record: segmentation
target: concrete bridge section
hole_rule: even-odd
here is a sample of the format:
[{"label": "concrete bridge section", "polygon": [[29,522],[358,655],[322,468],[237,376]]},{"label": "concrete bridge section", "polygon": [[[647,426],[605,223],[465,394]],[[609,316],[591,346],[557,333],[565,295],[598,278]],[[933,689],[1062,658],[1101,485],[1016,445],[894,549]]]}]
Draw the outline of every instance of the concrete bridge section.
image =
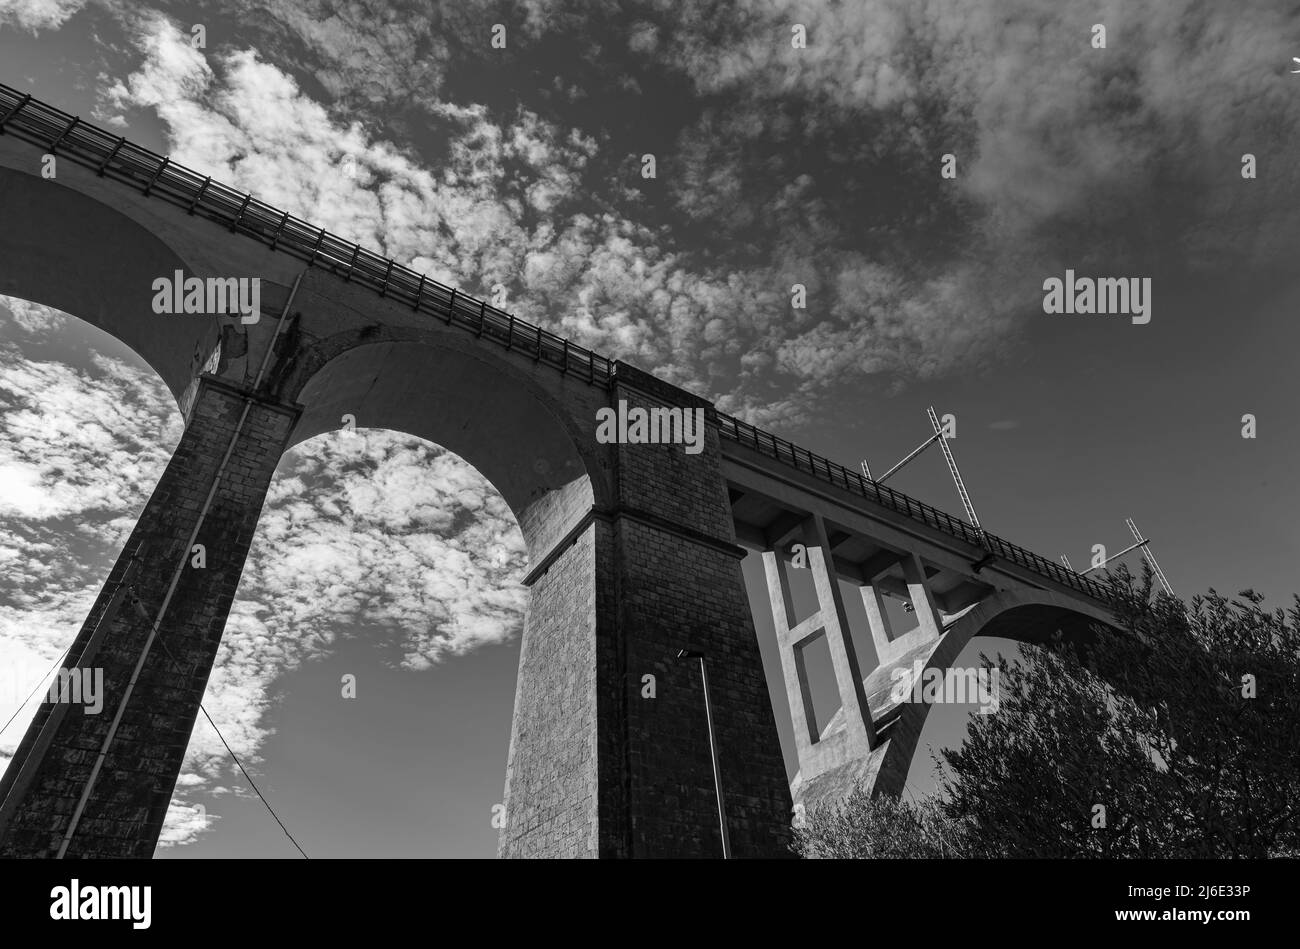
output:
[{"label": "concrete bridge section", "polygon": [[[721,851],[709,737],[696,667],[673,658],[683,647],[707,653],[729,837],[736,856],[788,855],[791,798],[739,566],[748,545],[771,553],[802,531],[822,569],[819,625],[778,624],[788,691],[799,695],[799,644],[820,630],[830,641],[846,705],[842,725],[822,735],[797,719],[802,775],[796,785],[838,786],[865,767],[890,775],[912,751],[899,737],[909,713],[881,708],[852,650],[834,575],[950,613],[983,605],[1010,615],[1014,595],[1071,615],[1097,615],[1099,588],[1045,560],[850,473],[715,411],[710,403],[626,364],[615,363],[13,90],[0,85],[0,245],[0,292],[59,308],[112,333],[142,356],[166,382],[187,420],[182,440],[68,654],[67,667],[103,669],[104,712],[44,703],[0,782],[0,856],[149,856],[154,849],[273,471],[285,449],[354,417],[357,426],[395,429],[436,442],[469,461],[502,493],[520,525],[529,551],[529,590],[506,778],[501,856],[717,856]],[[633,407],[702,408],[708,424],[703,452],[688,455],[681,445],[603,444],[595,438],[597,410],[622,401]],[[177,272],[202,278],[259,278],[262,318],[249,324],[233,313],[157,314],[152,282]],[[941,662],[969,626],[944,628],[926,606],[919,633],[877,640],[886,664],[920,651]],[[206,545],[207,567],[194,568],[188,555],[196,542]],[[40,176],[46,154],[57,156],[56,178]],[[768,577],[779,580],[783,559],[771,554]],[[656,678],[655,698],[642,697],[646,675]]]},{"label": "concrete bridge section", "polygon": [[[1095,624],[1114,626],[1103,585],[738,420],[722,418],[723,463],[738,541],[762,555],[800,765],[792,786],[794,801],[807,807],[844,796],[854,785],[864,784],[875,794],[900,795],[930,706],[923,702],[899,702],[891,696],[897,681],[904,692],[918,673],[949,670],[971,638],[980,635],[1031,642],[1088,640]],[[841,705],[826,722],[817,721],[804,652],[822,638],[828,646]],[[816,595],[816,608],[797,619],[790,577],[791,546],[803,544]],[[845,585],[860,595],[876,659],[868,666],[856,653],[844,600]],[[896,629],[884,602],[888,597],[905,603],[916,623],[909,629]]]}]

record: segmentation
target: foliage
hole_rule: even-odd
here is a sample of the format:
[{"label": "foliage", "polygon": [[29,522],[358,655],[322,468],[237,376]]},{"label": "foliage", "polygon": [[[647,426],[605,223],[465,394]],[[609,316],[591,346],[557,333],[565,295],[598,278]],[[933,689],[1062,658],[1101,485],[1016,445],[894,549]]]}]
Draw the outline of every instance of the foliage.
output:
[{"label": "foliage", "polygon": [[871,858],[936,858],[962,855],[958,849],[962,837],[932,798],[913,803],[885,796],[872,800],[864,786],[853,789],[841,803],[828,802],[812,809],[802,827],[796,826],[794,847],[803,857],[838,859]]},{"label": "foliage", "polygon": [[943,854],[985,857],[1241,857],[1280,856],[1300,852],[1300,596],[1290,610],[1264,611],[1261,596],[1248,589],[1231,601],[1212,590],[1189,605],[1163,593],[1152,599],[1149,569],[1139,581],[1122,569],[1111,578],[1115,615],[1123,632],[1097,627],[1091,644],[1026,646],[1016,661],[998,658],[1002,695],[997,713],[973,717],[962,747],[943,751],[939,797],[911,803],[852,794],[839,806],[816,809],[798,835],[797,848],[804,856],[923,857]]}]

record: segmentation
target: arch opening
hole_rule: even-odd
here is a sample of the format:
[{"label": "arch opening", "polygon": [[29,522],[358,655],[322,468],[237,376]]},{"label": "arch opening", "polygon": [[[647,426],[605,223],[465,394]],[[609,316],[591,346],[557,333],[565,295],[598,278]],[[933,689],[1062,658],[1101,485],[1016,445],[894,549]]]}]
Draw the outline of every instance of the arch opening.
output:
[{"label": "arch opening", "polygon": [[[241,758],[259,762],[254,778],[274,788],[289,828],[310,856],[487,856],[497,846],[489,804],[500,801],[527,593],[522,584],[527,555],[514,514],[480,472],[442,446],[393,430],[360,428],[319,434],[285,451],[273,477],[216,657],[204,702]],[[251,793],[233,799],[222,790],[241,781],[215,734],[202,718],[196,724],[160,843],[159,856],[286,856],[295,853],[283,836],[264,834],[269,817]],[[425,746],[445,749],[438,757],[420,754]]]},{"label": "arch opening", "polygon": [[[929,641],[866,672],[863,684],[879,743],[872,749],[817,766],[807,775],[797,762],[791,781],[792,797],[806,807],[843,798],[856,786],[865,785],[872,795],[912,793],[909,779],[933,703],[930,698],[939,692],[946,711],[939,716],[951,739],[957,739],[950,709],[994,706],[997,700],[989,681],[981,679],[977,668],[962,668],[956,665],[976,637],[1030,644],[1061,641],[1080,646],[1095,639],[1094,625],[1114,626],[1113,618],[1097,606],[1042,590],[1000,591],[965,609],[946,626],[941,638]],[[838,712],[821,736],[846,728],[849,723]],[[849,633],[857,638],[856,624],[851,623]],[[965,715],[960,722],[960,735],[965,733]]]},{"label": "arch opening", "polygon": [[[1070,602],[1050,593],[1003,591],[979,603],[952,626],[924,663],[921,676],[935,669],[941,676],[956,668],[963,653],[975,638],[1001,639],[1017,644],[1046,644],[1060,642],[1075,646],[1088,644],[1095,639],[1094,627],[1098,625],[1114,627],[1114,620],[1103,609],[1080,602]],[[884,735],[886,740],[872,755],[870,775],[873,794],[903,795],[931,708],[931,702],[903,702]]]},{"label": "arch opening", "polygon": [[93,322],[24,298],[0,296],[0,526],[0,723],[9,722],[0,738],[0,774],[6,769],[53,676],[54,663],[73,642],[104,581],[180,441],[183,422],[165,380],[128,344]]},{"label": "arch opening", "polygon": [[433,340],[402,340],[355,344],[329,359],[290,397],[306,406],[292,439],[292,445],[319,434],[351,425],[402,432],[441,446],[465,459],[499,492],[520,525],[532,564],[536,566],[571,525],[594,505],[601,478],[591,476],[600,466],[590,443],[590,431],[584,434],[555,397],[514,367],[452,337]]}]

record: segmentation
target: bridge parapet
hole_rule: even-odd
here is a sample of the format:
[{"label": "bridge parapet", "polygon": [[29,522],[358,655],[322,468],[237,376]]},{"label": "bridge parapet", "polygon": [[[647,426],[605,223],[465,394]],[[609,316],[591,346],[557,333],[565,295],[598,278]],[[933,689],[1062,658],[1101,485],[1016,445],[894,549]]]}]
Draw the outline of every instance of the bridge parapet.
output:
[{"label": "bridge parapet", "polygon": [[613,361],[402,265],[211,178],[10,87],[0,83],[0,132],[40,146],[67,160],[177,206],[277,250],[410,305],[451,325],[456,325],[509,350],[525,352],[565,373],[576,374],[595,384],[608,386],[613,372]]},{"label": "bridge parapet", "polygon": [[810,451],[723,413],[717,413],[720,437],[752,449],[883,507],[941,531],[967,543],[984,548],[987,552],[1060,584],[1101,603],[1109,603],[1110,597],[1105,586],[1035,553],[973,526],[947,513],[876,482]]},{"label": "bridge parapet", "polygon": [[[604,388],[611,387],[617,362],[435,280],[219,182],[6,85],[0,84],[0,134],[9,134],[55,152],[69,160],[219,224],[281,252],[369,288],[507,349],[531,355],[535,360]],[[1109,600],[1104,586],[1033,552],[969,525],[957,518],[731,416],[717,412],[716,421],[721,437],[747,446],[891,510],[908,516],[1100,602]]]}]

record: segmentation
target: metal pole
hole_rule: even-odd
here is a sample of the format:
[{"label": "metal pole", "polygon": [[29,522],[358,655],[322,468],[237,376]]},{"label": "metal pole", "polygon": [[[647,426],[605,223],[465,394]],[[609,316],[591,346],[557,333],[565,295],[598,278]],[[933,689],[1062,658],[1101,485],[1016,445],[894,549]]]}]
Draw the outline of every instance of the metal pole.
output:
[{"label": "metal pole", "polygon": [[[1143,548],[1143,554],[1166,593],[1172,596],[1173,591],[1149,546]],[[1141,540],[1141,534],[1132,518],[1126,518],[1126,524],[1130,529],[1134,537]]]},{"label": "metal pole", "polygon": [[878,484],[882,483],[912,460],[924,450],[940,438],[942,437],[942,432],[938,432],[928,439],[917,448],[890,469],[875,482]]},{"label": "metal pole", "polygon": [[711,707],[710,694],[705,656],[700,653],[699,658],[701,672],[713,770],[724,859],[730,859],[731,853],[718,756]]},{"label": "metal pole", "polygon": [[1103,568],[1110,562],[1119,558],[1137,548],[1142,547],[1148,544],[1149,540],[1143,539],[1120,552],[1111,556],[1100,564],[1090,567],[1086,570],[1082,571],[1080,575],[1084,575],[1096,569]]},{"label": "metal pole", "polygon": [[977,516],[950,448],[947,443],[947,439],[942,437],[943,430],[933,406],[927,408],[927,415],[940,442],[941,451],[949,468],[956,487],[963,504],[970,523],[980,535],[981,541],[987,548],[987,543],[984,539],[984,533]]}]

